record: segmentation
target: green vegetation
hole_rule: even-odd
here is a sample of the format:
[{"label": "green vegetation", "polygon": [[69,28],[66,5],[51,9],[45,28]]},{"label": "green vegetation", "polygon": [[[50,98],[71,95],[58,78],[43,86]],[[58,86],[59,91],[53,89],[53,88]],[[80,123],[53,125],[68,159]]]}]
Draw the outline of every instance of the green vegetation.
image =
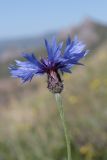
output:
[{"label": "green vegetation", "polygon": [[[0,159],[7,160],[49,160],[66,160],[66,146],[62,127],[60,121],[54,97],[46,88],[46,80],[41,79],[34,79],[31,84],[25,85],[20,85],[18,81],[9,78],[7,79],[1,79],[0,88],[0,143]],[[64,108],[70,135],[71,141],[71,146],[73,158],[75,160],[107,160],[107,123],[106,125],[107,117],[107,54],[107,48],[105,43],[87,58],[86,61],[87,66],[75,67],[72,75],[65,75],[64,78],[65,87],[63,95]]]}]

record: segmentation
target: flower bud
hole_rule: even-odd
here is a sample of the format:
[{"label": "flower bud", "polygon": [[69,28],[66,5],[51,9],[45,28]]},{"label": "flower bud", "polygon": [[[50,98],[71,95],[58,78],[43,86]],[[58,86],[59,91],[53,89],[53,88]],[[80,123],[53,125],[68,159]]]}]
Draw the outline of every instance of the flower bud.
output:
[{"label": "flower bud", "polygon": [[63,82],[60,77],[60,74],[56,71],[50,71],[49,75],[48,73],[48,78],[47,82],[48,84],[47,89],[48,87],[49,91],[55,94],[57,93],[61,93],[63,89],[64,85],[63,87]]}]

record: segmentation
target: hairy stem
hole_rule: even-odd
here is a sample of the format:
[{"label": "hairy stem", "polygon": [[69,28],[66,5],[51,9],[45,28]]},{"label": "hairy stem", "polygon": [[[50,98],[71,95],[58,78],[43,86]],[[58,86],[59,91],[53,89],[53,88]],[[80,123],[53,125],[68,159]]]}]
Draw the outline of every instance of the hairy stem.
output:
[{"label": "hairy stem", "polygon": [[65,120],[63,107],[61,95],[59,94],[55,94],[55,97],[58,109],[62,123],[64,131],[66,141],[67,147],[67,152],[68,160],[72,160],[71,155],[70,141],[68,134]]}]

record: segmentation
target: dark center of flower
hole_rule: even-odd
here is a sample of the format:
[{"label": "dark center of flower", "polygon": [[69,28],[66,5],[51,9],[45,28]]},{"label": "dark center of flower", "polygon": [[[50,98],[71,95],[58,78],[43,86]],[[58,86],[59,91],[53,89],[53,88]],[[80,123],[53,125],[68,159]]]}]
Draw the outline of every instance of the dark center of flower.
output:
[{"label": "dark center of flower", "polygon": [[57,72],[59,71],[51,70],[47,73],[47,75],[48,81],[47,79],[48,86],[47,87],[49,90],[50,91],[55,94],[56,93],[61,93],[63,89],[63,82],[60,77],[60,74]]}]

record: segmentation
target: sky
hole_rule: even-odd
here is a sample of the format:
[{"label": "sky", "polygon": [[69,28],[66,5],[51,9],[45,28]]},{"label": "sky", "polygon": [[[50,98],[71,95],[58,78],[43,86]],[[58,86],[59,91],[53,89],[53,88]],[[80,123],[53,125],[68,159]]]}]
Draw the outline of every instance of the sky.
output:
[{"label": "sky", "polygon": [[0,39],[12,38],[32,36],[36,36],[47,32],[56,31],[66,27],[73,26],[78,23],[79,23],[85,19],[86,17],[90,17],[102,23],[107,24],[107,0],[52,0],[4,0],[0,0]]}]

